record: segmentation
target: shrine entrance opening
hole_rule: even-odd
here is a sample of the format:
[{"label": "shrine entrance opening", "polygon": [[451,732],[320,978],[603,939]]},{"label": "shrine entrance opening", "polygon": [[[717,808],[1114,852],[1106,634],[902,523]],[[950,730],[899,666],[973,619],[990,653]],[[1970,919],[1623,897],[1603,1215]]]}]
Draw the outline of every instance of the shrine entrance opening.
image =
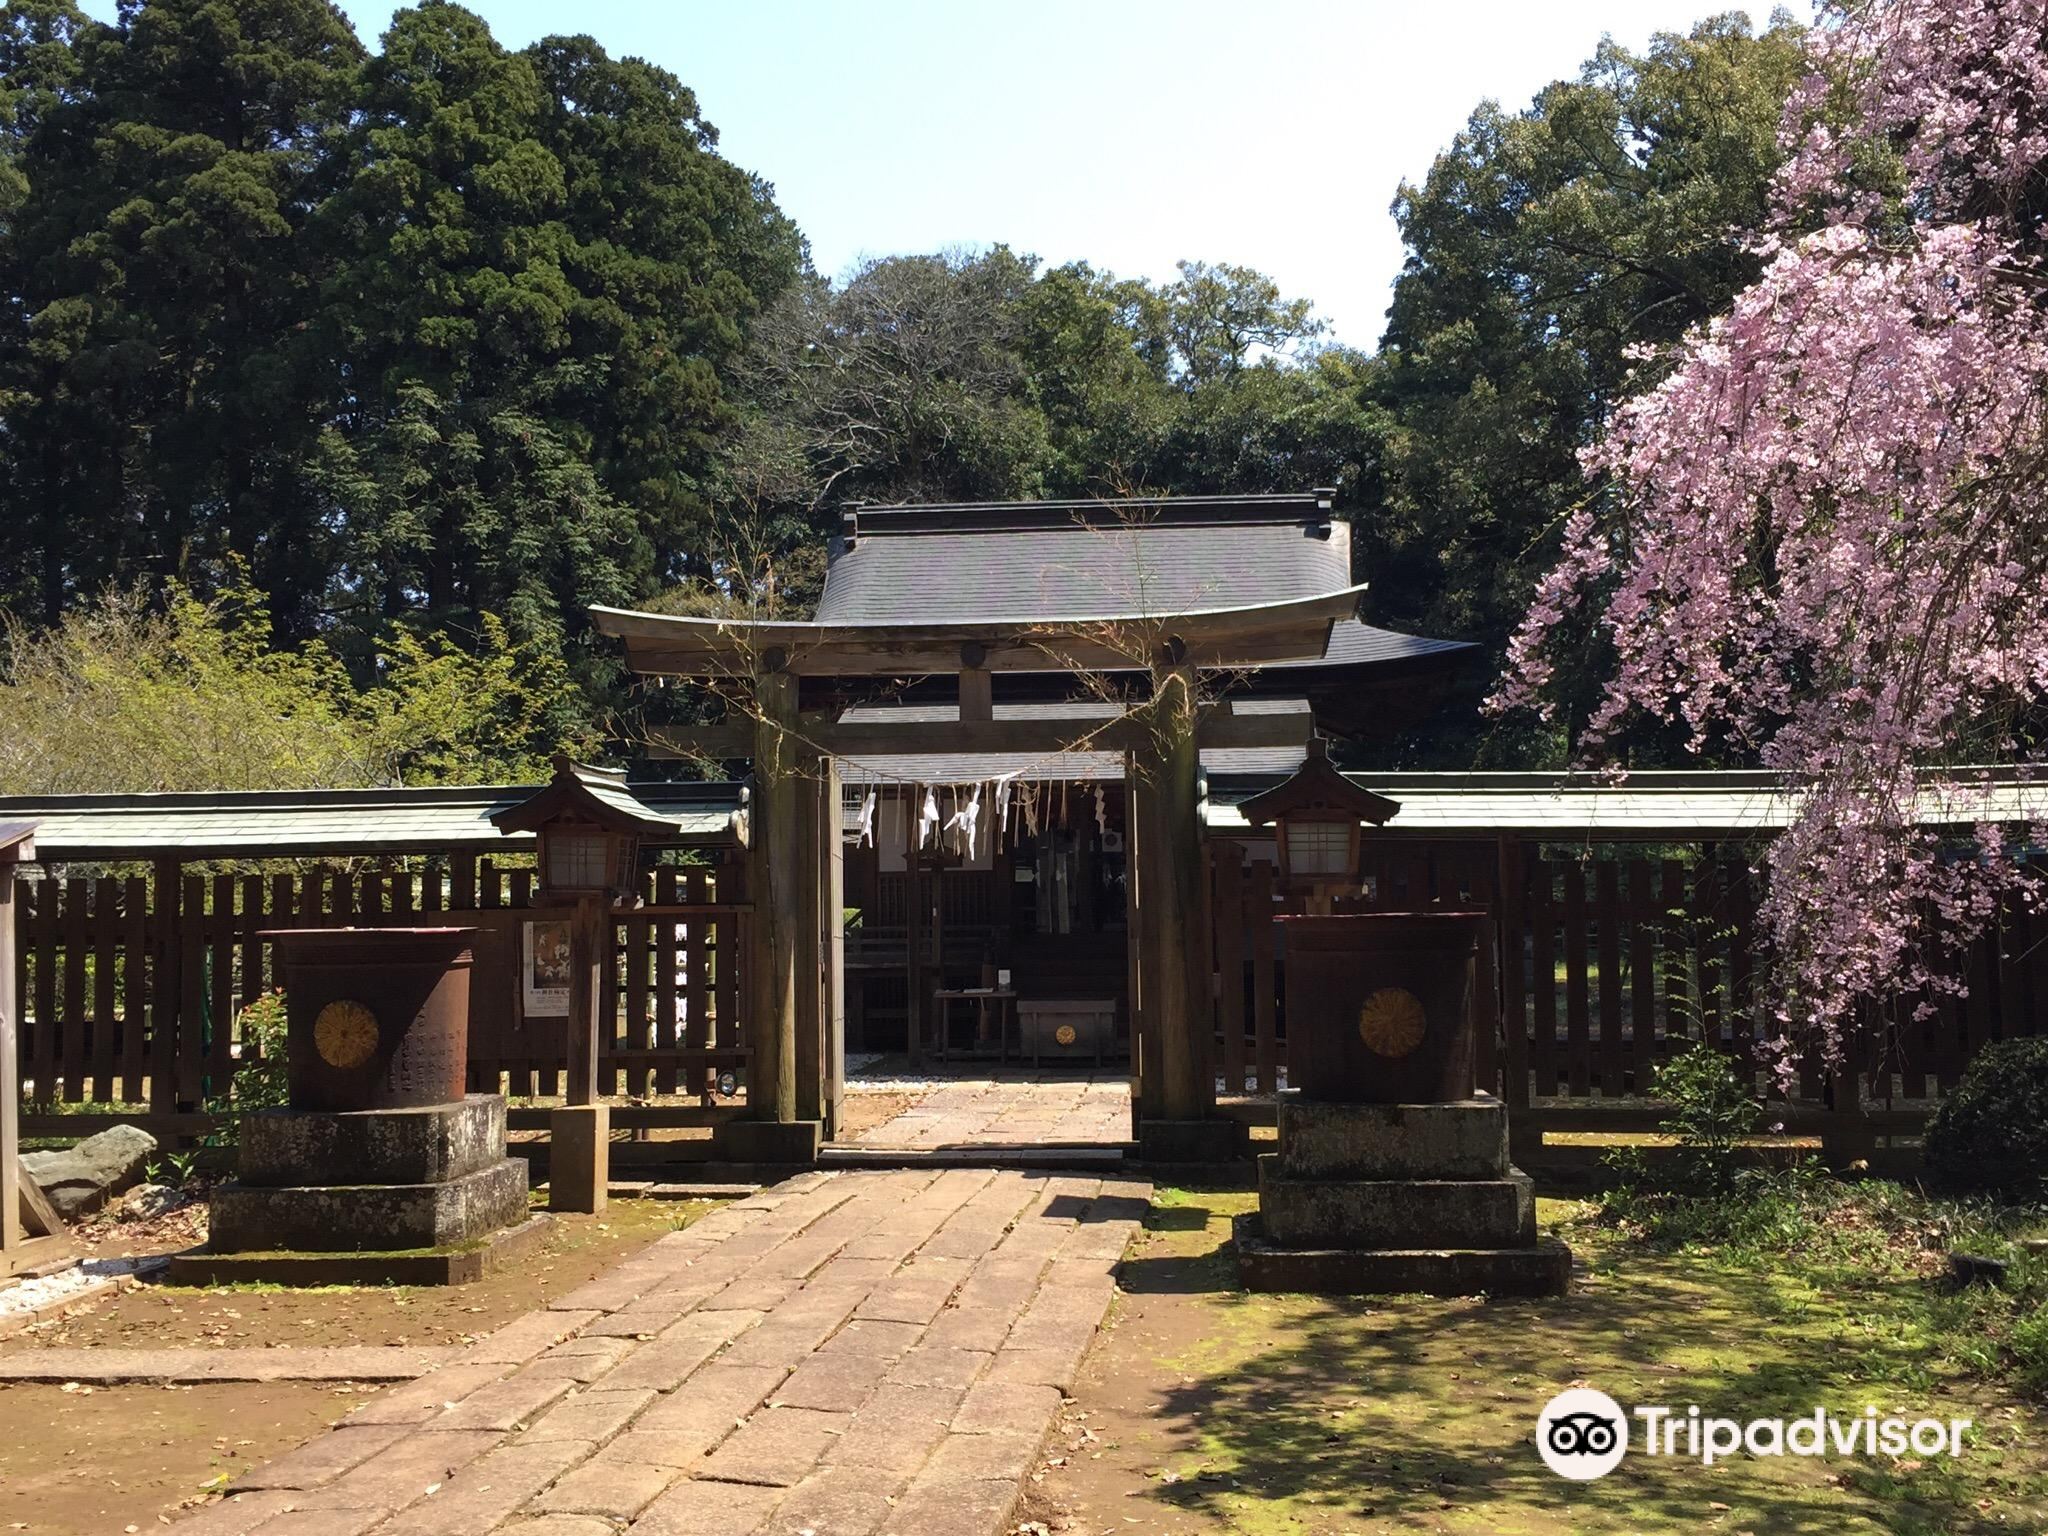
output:
[{"label": "shrine entrance opening", "polygon": [[[848,783],[846,790],[846,1048],[857,1055],[901,1056],[911,1070],[951,1062],[1105,1067],[1129,1061],[1130,975],[1126,797],[1121,783],[1047,779],[944,786]],[[978,792],[989,802],[969,838],[957,822]]]}]

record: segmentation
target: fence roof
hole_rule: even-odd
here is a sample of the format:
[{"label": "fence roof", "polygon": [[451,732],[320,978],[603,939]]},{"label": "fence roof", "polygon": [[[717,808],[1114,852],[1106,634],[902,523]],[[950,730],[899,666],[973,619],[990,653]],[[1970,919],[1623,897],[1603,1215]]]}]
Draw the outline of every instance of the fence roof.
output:
[{"label": "fence roof", "polygon": [[[1350,781],[1400,802],[1402,810],[1374,836],[1487,837],[1508,832],[1546,838],[1615,841],[1698,841],[1732,839],[1771,833],[1789,825],[1800,803],[1777,774],[1761,771],[1637,771],[1616,783],[1586,772],[1348,773]],[[2048,823],[2048,778],[2013,768],[1962,768],[1923,787],[1917,812],[1925,826]],[[1251,836],[1253,832],[1237,807],[1269,781],[1213,780],[1205,814],[1211,831]]]},{"label": "fence roof", "polygon": [[[36,852],[41,861],[297,857],[468,851],[483,853],[531,850],[533,834],[501,834],[489,816],[533,797],[541,786],[500,786],[0,797],[0,821],[36,819]],[[723,782],[635,784],[634,796],[675,829],[662,843],[733,843],[741,787]]]},{"label": "fence roof", "polygon": [[[536,794],[538,785],[0,797],[0,822],[35,821],[35,853],[41,861],[295,857],[531,849],[532,836],[499,834],[489,816]],[[1352,782],[1398,801],[1403,809],[1374,836],[1486,837],[1505,832],[1550,839],[1669,841],[1723,840],[1769,833],[1789,824],[1798,802],[1770,772],[1642,771],[1610,784],[1587,773],[1353,773]],[[2048,824],[2048,777],[2004,768],[1959,770],[1922,790],[1921,819],[1929,825]],[[634,796],[675,827],[672,843],[732,844],[742,787],[732,781],[633,783]],[[1253,835],[1236,805],[1284,776],[1292,762],[1269,771],[1229,772],[1212,762],[1206,824],[1223,835]],[[1121,755],[1076,753],[1073,758],[1100,756],[1102,778],[1121,779]],[[934,770],[904,776],[948,783],[955,774]],[[1030,764],[1034,776],[1052,776],[1041,761]]]}]

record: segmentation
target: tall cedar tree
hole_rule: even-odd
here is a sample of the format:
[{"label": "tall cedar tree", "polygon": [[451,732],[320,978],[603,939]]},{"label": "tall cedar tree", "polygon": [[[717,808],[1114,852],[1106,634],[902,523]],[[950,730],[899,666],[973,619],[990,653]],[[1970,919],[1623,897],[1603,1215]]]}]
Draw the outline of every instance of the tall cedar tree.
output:
[{"label": "tall cedar tree", "polygon": [[[1388,415],[1383,500],[1360,523],[1376,618],[1393,626],[1483,642],[1490,656],[1424,749],[1442,761],[1503,765],[1562,760],[1563,738],[1519,722],[1480,728],[1474,704],[1487,689],[1538,580],[1553,561],[1563,516],[1589,493],[1576,462],[1622,396],[1643,386],[1628,352],[1636,344],[1669,342],[1721,308],[1759,269],[1744,240],[1764,219],[1781,107],[1801,72],[1800,31],[1781,16],[1759,37],[1738,14],[1701,23],[1690,36],[1660,35],[1641,57],[1605,42],[1577,80],[1552,85],[1520,114],[1485,104],[1419,185],[1404,185],[1393,207],[1409,250],[1379,354],[1381,400]],[[1597,663],[1563,685],[1581,719]]]},{"label": "tall cedar tree", "polygon": [[502,613],[520,638],[563,636],[588,602],[643,596],[679,573],[702,532],[728,414],[726,381],[749,324],[804,268],[803,243],[762,182],[722,160],[689,92],[666,71],[609,57],[589,38],[551,38],[511,54],[471,12],[434,2],[398,14],[374,57],[326,0],[125,0],[113,26],[91,22],[66,0],[19,0],[0,13],[0,267],[10,300],[0,331],[0,483],[24,514],[0,526],[0,604],[45,625],[114,582],[179,580],[205,592],[240,554],[272,602],[281,640],[325,635],[367,683],[389,624],[481,637],[483,614]]},{"label": "tall cedar tree", "polygon": [[74,596],[139,574],[184,579],[217,567],[230,550],[247,557],[290,631],[311,627],[321,584],[315,533],[320,521],[303,470],[323,389],[323,362],[305,348],[305,322],[317,299],[303,236],[332,169],[331,132],[361,50],[347,23],[326,0],[125,0],[116,26],[91,23],[66,0],[25,0],[0,15],[0,65],[16,104],[6,127],[17,196],[0,238],[10,304],[0,342],[0,380],[8,401],[4,454],[8,501],[26,513],[0,524],[0,592],[51,623]]}]

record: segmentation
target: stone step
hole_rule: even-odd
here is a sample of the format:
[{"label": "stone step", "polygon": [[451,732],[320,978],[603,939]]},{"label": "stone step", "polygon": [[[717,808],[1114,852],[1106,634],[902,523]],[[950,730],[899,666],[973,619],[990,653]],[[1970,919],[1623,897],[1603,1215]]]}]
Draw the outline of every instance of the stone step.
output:
[{"label": "stone step", "polygon": [[237,1181],[218,1186],[210,1195],[210,1251],[216,1254],[283,1251],[334,1252],[432,1249],[477,1242],[526,1218],[528,1206],[528,1168],[521,1159],[506,1157],[477,1171],[445,1182],[403,1185],[253,1186]]},{"label": "stone step", "polygon": [[1235,1242],[1240,1278],[1248,1290],[1353,1295],[1521,1296],[1528,1297],[1562,1296],[1569,1290],[1572,1267],[1571,1251],[1555,1237],[1540,1237],[1527,1246],[1508,1248],[1368,1249],[1281,1245],[1270,1242],[1261,1234],[1257,1212],[1236,1217]]},{"label": "stone step", "polygon": [[989,1168],[1052,1171],[1097,1171],[1121,1169],[1125,1160],[1125,1146],[1113,1144],[1064,1146],[1016,1145],[948,1146],[918,1150],[834,1143],[826,1145],[819,1154],[819,1167],[843,1169],[935,1168]]},{"label": "stone step", "polygon": [[190,1348],[58,1347],[18,1350],[0,1356],[0,1382],[108,1384],[130,1382],[173,1384],[225,1382],[376,1382],[409,1381],[452,1362],[463,1353],[463,1346],[366,1346],[288,1347],[270,1348]]},{"label": "stone step", "polygon": [[1277,1155],[1259,1159],[1261,1230],[1270,1241],[1283,1246],[1373,1249],[1508,1248],[1532,1244],[1536,1235],[1533,1185],[1526,1175],[1514,1172],[1503,1178],[1459,1180],[1294,1180],[1281,1175]]}]

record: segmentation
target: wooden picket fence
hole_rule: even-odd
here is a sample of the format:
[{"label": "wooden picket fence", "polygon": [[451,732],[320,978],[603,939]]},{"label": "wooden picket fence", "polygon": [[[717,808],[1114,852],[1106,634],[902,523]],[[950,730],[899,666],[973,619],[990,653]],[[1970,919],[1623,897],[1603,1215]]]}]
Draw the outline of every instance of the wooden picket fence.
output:
[{"label": "wooden picket fence", "polygon": [[[1330,910],[1480,909],[1493,915],[1499,943],[1480,985],[1495,992],[1500,1028],[1480,1033],[1479,1079],[1545,1129],[1649,1129],[1657,1116],[1646,1104],[1657,1065],[1691,1041],[1712,1043],[1754,1074],[1759,1093],[1781,1099],[1793,1129],[1825,1131],[1840,1117],[1857,1116],[1866,1130],[1911,1131],[1988,1041],[2048,1032],[2048,913],[2032,913],[2017,899],[1955,962],[1964,995],[1938,994],[1926,1019],[1912,996],[1873,1012],[1850,1071],[1830,1073],[1804,1063],[1795,1092],[1784,1096],[1758,1061],[1756,1046],[1773,1024],[1754,962],[1758,885],[1741,853],[1650,859],[1621,844],[1584,857],[1547,856],[1517,843],[1387,843],[1367,857],[1365,894],[1331,902]],[[1240,847],[1219,842],[1212,858],[1214,941],[1219,978],[1217,1059],[1224,1091],[1269,1094],[1283,1081],[1287,1052],[1284,948],[1272,918],[1305,909],[1302,898],[1286,894],[1271,863],[1246,860]],[[1484,1016],[1496,1013],[1495,998],[1481,998]]]},{"label": "wooden picket fence", "polygon": [[[121,1119],[161,1134],[193,1135],[210,1127],[207,1103],[222,1096],[237,1063],[255,1060],[258,1046],[239,1029],[242,1009],[283,980],[267,931],[297,927],[459,924],[477,931],[471,986],[469,1079],[472,1090],[540,1097],[561,1093],[566,1064],[566,1023],[560,1015],[525,1015],[520,975],[522,926],[569,916],[536,903],[533,871],[459,855],[425,867],[356,873],[321,868],[278,874],[73,877],[24,883],[16,907],[25,1135],[72,1134]],[[641,908],[614,917],[611,1026],[600,1039],[600,1090],[609,1094],[694,1096],[704,1113],[668,1105],[658,1123],[676,1125],[719,1119],[743,1106],[748,1047],[740,1020],[746,907],[741,865],[659,868],[644,876]],[[59,1105],[122,1105],[101,1115],[56,1112]],[[719,1079],[729,1069],[738,1093],[721,1094]]]}]

